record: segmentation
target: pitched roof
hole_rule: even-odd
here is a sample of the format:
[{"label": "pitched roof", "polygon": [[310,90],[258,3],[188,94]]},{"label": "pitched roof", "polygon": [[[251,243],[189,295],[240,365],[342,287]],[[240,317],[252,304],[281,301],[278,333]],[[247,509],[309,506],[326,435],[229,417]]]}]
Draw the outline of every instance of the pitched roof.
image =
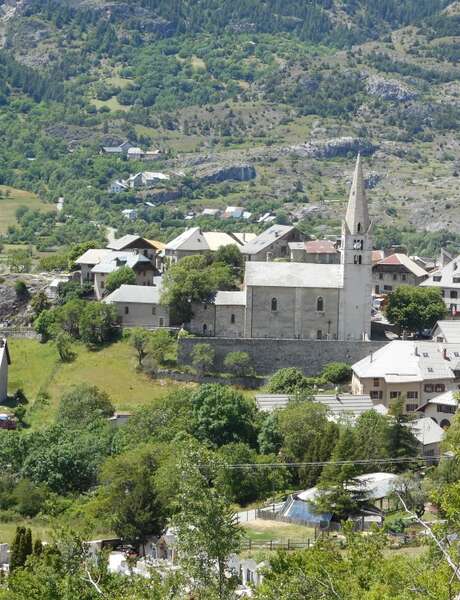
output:
[{"label": "pitched roof", "polygon": [[308,254],[321,254],[325,253],[332,254],[337,254],[338,250],[335,243],[330,240],[313,240],[305,242],[305,249]]},{"label": "pitched roof", "polygon": [[392,383],[399,382],[421,382],[426,380],[447,379],[455,379],[454,371],[458,367],[457,363],[460,358],[460,344],[442,344],[431,341],[395,340],[359,361],[352,366],[354,372],[360,378],[384,378],[386,382]]},{"label": "pitched roof", "polygon": [[249,286],[264,287],[317,288],[341,288],[343,285],[343,266],[338,264],[296,263],[268,262],[256,262],[248,261],[245,266],[245,283]]},{"label": "pitched roof", "polygon": [[186,230],[181,234],[175,238],[166,245],[166,250],[199,251],[216,251],[221,247],[233,244],[238,246],[242,245],[240,241],[234,234],[217,231],[204,232],[198,227],[193,227]]},{"label": "pitched roof", "polygon": [[156,240],[152,240],[145,238],[148,243],[149,243],[153,246],[152,247],[159,251],[165,250],[166,244],[160,241]]},{"label": "pitched roof", "polygon": [[108,249],[117,250],[123,250],[133,243],[140,241],[144,241],[148,242],[149,241],[139,235],[127,234],[120,238],[112,241],[107,246]]},{"label": "pitched roof", "polygon": [[417,277],[428,276],[428,273],[416,263],[412,259],[406,255],[401,253],[395,253],[384,258],[372,266],[375,268],[381,265],[406,267],[404,268]]},{"label": "pitched roof", "polygon": [[243,291],[218,291],[215,297],[214,302],[215,306],[238,306],[236,305],[244,306],[246,303],[246,293]]},{"label": "pitched roof", "polygon": [[257,236],[255,233],[247,232],[233,232],[231,235],[236,238],[239,242],[239,243],[243,245],[254,240]]},{"label": "pitched roof", "polygon": [[102,249],[88,249],[85,253],[75,260],[75,264],[82,264],[95,265],[102,261],[106,259],[113,254],[113,250],[106,248]]},{"label": "pitched roof", "polygon": [[443,267],[433,271],[425,281],[420,284],[421,286],[428,287],[444,287],[456,289],[460,289],[460,256],[457,256],[456,258]]},{"label": "pitched roof", "polygon": [[124,253],[116,252],[112,252],[113,256],[111,260],[106,260],[95,265],[91,270],[92,273],[110,273],[116,270],[122,266],[126,266],[133,268],[140,264],[144,263],[145,266],[150,266],[153,268],[151,261],[143,255],[138,254],[134,252],[128,252]]},{"label": "pitched roof", "polygon": [[432,331],[433,338],[434,336],[435,338],[438,328],[442,338],[443,337],[443,341],[447,343],[460,343],[460,321],[456,320],[443,320],[437,322]]},{"label": "pitched roof", "polygon": [[278,239],[285,236],[295,229],[293,226],[283,225],[273,225],[254,239],[243,246],[242,251],[243,254],[256,254],[265,249]]},{"label": "pitched roof", "polygon": [[358,155],[352,182],[345,219],[346,224],[352,234],[368,231],[370,224],[368,209],[368,205],[365,191],[364,180],[360,155]]},{"label": "pitched roof", "polygon": [[442,428],[429,417],[423,417],[410,423],[409,426],[413,434],[419,442],[423,446],[442,442],[445,432]]},{"label": "pitched roof", "polygon": [[[127,303],[150,304],[159,304],[161,295],[161,284],[158,283],[154,286],[123,285],[103,299],[103,302],[108,303]],[[154,282],[158,282],[156,278]]]},{"label": "pitched roof", "polygon": [[432,405],[441,405],[456,406],[460,405],[456,397],[457,392],[451,390],[443,393],[436,396],[417,408],[417,411],[423,411],[427,406]]},{"label": "pitched roof", "polygon": [[[327,408],[334,417],[349,414],[349,415],[358,416],[364,412],[375,409],[381,412],[380,408],[376,408],[369,396],[365,395],[339,394],[320,394],[313,397],[314,401],[321,404]],[[286,407],[292,396],[287,394],[256,394],[256,404],[260,411],[267,412]]]}]

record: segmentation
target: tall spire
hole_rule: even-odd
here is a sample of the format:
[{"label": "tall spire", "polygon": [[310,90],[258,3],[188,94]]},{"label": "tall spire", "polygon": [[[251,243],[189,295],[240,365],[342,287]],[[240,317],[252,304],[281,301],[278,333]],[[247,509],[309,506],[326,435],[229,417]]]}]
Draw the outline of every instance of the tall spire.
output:
[{"label": "tall spire", "polygon": [[349,229],[352,234],[364,233],[368,231],[370,224],[368,209],[368,205],[365,190],[361,159],[361,155],[358,154],[355,170],[353,178],[345,220]]}]

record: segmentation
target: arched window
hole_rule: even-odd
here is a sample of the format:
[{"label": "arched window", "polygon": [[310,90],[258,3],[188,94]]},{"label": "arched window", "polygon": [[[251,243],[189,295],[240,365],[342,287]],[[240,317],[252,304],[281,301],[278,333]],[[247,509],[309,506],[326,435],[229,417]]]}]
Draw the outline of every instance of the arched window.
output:
[{"label": "arched window", "polygon": [[357,232],[360,233],[361,231],[361,223],[358,223],[357,228]]},{"label": "arched window", "polygon": [[203,335],[206,335],[207,331],[207,324],[203,324]]},{"label": "arched window", "polygon": [[271,303],[271,311],[277,311],[277,300],[276,298],[272,298]]},{"label": "arched window", "polygon": [[235,314],[231,314],[231,318],[230,320],[231,324],[235,324]]},{"label": "arched window", "polygon": [[317,340],[322,340],[323,336],[322,330],[317,330]]},{"label": "arched window", "polygon": [[316,310],[319,312],[323,312],[324,310],[324,301],[323,297],[318,297],[317,300]]}]

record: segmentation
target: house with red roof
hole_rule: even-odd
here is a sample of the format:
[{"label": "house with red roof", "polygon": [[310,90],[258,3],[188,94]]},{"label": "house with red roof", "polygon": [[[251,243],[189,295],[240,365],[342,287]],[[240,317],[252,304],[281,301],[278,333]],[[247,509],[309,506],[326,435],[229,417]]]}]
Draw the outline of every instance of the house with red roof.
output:
[{"label": "house with red roof", "polygon": [[429,277],[428,273],[409,257],[405,254],[400,253],[396,253],[390,255],[375,263],[372,268],[373,290],[374,294],[385,294],[390,293],[402,285],[407,285],[418,286]]}]

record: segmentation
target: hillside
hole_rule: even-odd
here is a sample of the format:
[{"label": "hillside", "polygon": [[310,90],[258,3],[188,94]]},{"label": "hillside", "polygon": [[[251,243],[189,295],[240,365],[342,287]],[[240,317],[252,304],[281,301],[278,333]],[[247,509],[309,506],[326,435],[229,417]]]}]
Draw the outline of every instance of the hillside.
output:
[{"label": "hillside", "polygon": [[[37,241],[40,249],[96,237],[99,225],[116,226],[120,232],[135,231],[166,240],[191,222],[183,218],[206,208],[242,205],[255,215],[274,210],[279,222],[291,221],[300,207],[313,209],[299,224],[308,235],[336,233],[342,214],[355,153],[365,153],[372,212],[377,224],[377,243],[405,242],[416,253],[434,253],[442,244],[458,249],[460,148],[456,133],[459,123],[460,4],[437,1],[380,2],[373,0],[303,2],[297,1],[199,2],[148,0],[127,3],[92,0],[49,2],[0,2],[1,39],[0,128],[0,183],[36,192],[44,201],[55,202],[63,195],[66,204],[61,214],[25,214],[16,228],[10,229],[7,241],[15,243]],[[116,196],[106,193],[110,181],[147,168],[173,174],[171,181],[150,198],[155,207],[138,203],[149,198],[127,193]],[[145,149],[160,148],[162,158],[152,166],[99,155],[100,144],[111,145],[127,139]],[[199,172],[240,164],[254,165],[258,176],[254,180],[210,182],[196,177]],[[192,222],[217,229],[230,226],[220,221],[196,216]],[[137,205],[138,221],[126,222],[120,211]],[[253,223],[244,227],[256,230],[262,226]]]}]

